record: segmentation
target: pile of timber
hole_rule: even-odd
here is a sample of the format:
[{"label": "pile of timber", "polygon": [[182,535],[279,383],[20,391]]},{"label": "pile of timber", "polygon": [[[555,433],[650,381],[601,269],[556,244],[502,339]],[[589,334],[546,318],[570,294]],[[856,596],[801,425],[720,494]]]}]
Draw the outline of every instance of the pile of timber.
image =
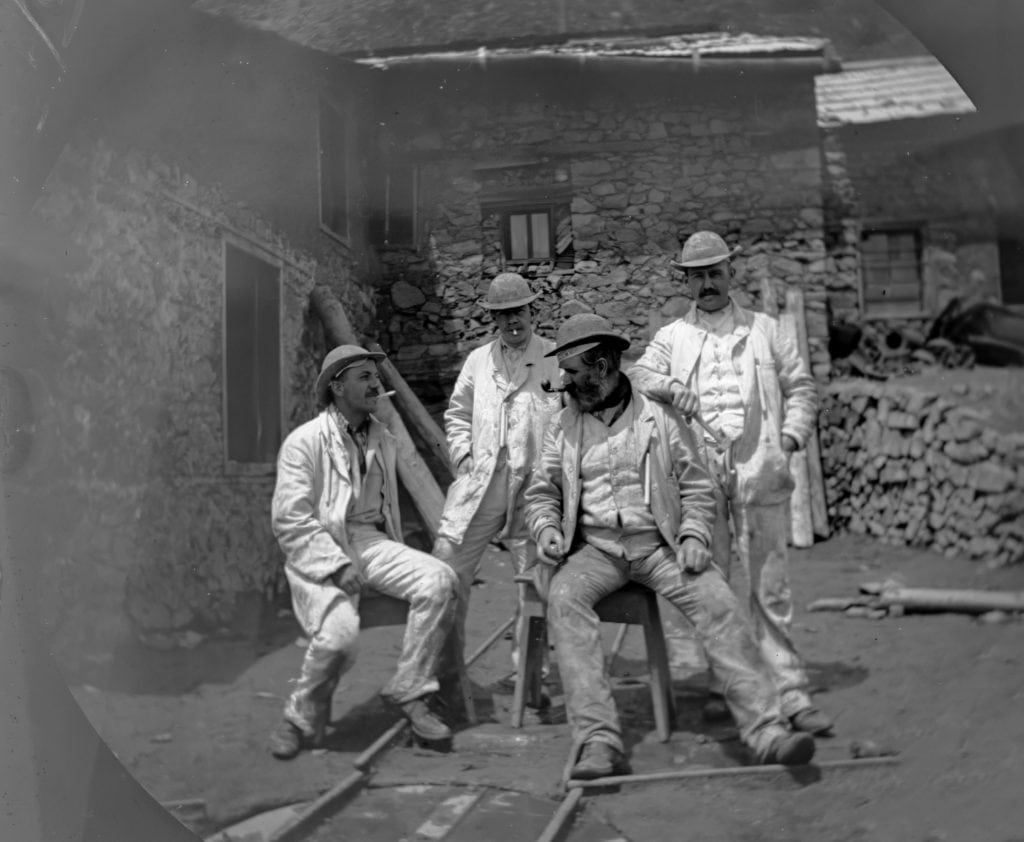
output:
[{"label": "pile of timber", "polygon": [[1002,433],[987,425],[985,414],[916,385],[859,380],[833,381],[825,391],[819,426],[830,522],[834,530],[871,535],[887,543],[934,548],[950,557],[965,556],[995,566],[1021,561],[1024,556],[1024,433]]}]

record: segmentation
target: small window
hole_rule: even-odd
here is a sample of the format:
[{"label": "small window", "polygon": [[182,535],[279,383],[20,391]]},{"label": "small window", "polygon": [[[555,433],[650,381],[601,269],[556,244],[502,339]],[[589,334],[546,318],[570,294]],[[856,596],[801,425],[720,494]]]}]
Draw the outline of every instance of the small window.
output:
[{"label": "small window", "polygon": [[322,99],[320,103],[319,116],[320,213],[320,221],[323,228],[347,242],[351,240],[356,191],[354,158],[354,121],[336,106]]},{"label": "small window", "polygon": [[369,235],[372,243],[377,246],[412,246],[416,244],[417,170],[415,166],[404,164],[379,167],[384,174],[375,186],[373,201],[371,205],[369,223]]},{"label": "small window", "polygon": [[546,204],[540,205],[493,208],[501,215],[502,252],[507,264],[523,266],[535,263],[548,263],[558,267],[571,268],[574,264],[573,241],[569,204]]},{"label": "small window", "polygon": [[281,302],[280,268],[230,243],[225,243],[224,376],[224,395],[226,458],[229,465],[272,465],[275,461],[281,437],[280,316]]},{"label": "small window", "polygon": [[897,230],[871,230],[864,233],[861,240],[864,314],[868,316],[900,316],[919,315],[923,310],[920,236],[918,231],[911,229]]}]

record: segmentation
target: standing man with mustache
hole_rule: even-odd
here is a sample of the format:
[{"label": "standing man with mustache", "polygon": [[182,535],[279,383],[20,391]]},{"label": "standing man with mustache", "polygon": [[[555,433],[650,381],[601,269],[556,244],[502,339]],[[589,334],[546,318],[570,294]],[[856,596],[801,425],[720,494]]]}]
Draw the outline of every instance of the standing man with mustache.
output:
[{"label": "standing man with mustache", "polygon": [[[560,396],[544,391],[541,383],[557,380],[558,367],[547,355],[554,343],[533,332],[531,304],[538,297],[520,274],[508,272],[496,275],[480,305],[492,314],[499,336],[471,352],[460,372],[444,418],[452,468],[456,478],[448,492],[433,554],[449,563],[459,576],[459,597],[454,632],[458,637],[457,652],[463,653],[465,621],[472,583],[487,545],[498,538],[509,551],[516,574],[522,574],[535,563],[535,551],[522,517],[524,486],[534,466],[549,419],[560,407]],[[516,624],[523,621],[521,587]],[[513,647],[513,664],[519,655]]]},{"label": "standing man with mustache", "polygon": [[[731,444],[734,472],[726,472],[723,455],[707,433],[694,427],[716,480],[716,516],[712,550],[716,562],[728,574],[731,558],[731,539],[735,537],[757,639],[781,697],[783,712],[795,729],[818,735],[830,734],[833,724],[810,700],[806,670],[788,632],[793,612],[788,576],[789,498],[794,484],[788,466],[789,454],[803,447],[816,426],[817,388],[794,343],[781,336],[775,318],[740,307],[729,295],[734,270],[730,261],[739,249],[730,249],[718,234],[700,230],[687,239],[674,266],[683,271],[695,304],[685,316],[659,330],[630,374],[639,391],[659,401],[671,404],[687,419],[697,414]],[[712,674],[712,695],[704,714],[711,719],[727,715],[719,691],[718,677]],[[692,633],[675,622],[668,626],[670,649],[681,650],[692,641]]]},{"label": "standing man with mustache", "polygon": [[360,621],[357,602],[363,585],[410,603],[397,669],[380,694],[402,712],[417,739],[438,748],[450,747],[452,731],[432,707],[439,685],[437,675],[440,653],[454,619],[457,579],[448,564],[402,543],[396,472],[396,439],[373,414],[382,390],[376,364],[385,354],[346,344],[332,350],[326,357],[314,387],[321,413],[292,432],[280,449],[272,508],[272,527],[282,549],[295,615],[309,639],[299,676],[285,705],[284,720],[270,737],[270,752],[279,759],[292,759],[302,748],[320,746],[330,716],[331,698],[341,676],[354,664]]}]

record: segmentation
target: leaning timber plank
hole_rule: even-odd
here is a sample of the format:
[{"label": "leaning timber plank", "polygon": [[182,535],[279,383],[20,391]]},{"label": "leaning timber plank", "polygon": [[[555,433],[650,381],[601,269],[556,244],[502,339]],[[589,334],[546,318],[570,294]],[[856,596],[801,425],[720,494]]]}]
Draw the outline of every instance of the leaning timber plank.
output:
[{"label": "leaning timber plank", "polygon": [[[439,477],[442,483],[450,483],[453,478],[450,472],[450,457],[446,438],[444,433],[427,411],[412,389],[401,375],[394,363],[386,357],[378,364],[387,388],[395,391],[395,402],[406,423],[416,431],[424,442],[438,453],[440,463],[444,465],[448,472],[447,476]],[[384,352],[379,343],[371,343],[368,350]]]},{"label": "leaning timber plank", "polygon": [[[386,396],[378,399],[378,416],[396,438],[398,451],[397,468],[400,481],[409,493],[431,538],[435,539],[444,503],[444,494],[418,451],[401,417]],[[331,344],[361,344],[341,303],[330,288],[322,284],[316,284],[310,294],[311,305],[322,321],[328,339]]]},{"label": "leaning timber plank", "polygon": [[377,413],[381,420],[395,436],[397,440],[397,471],[399,479],[408,492],[418,512],[431,539],[436,539],[445,500],[445,495],[417,449],[399,414],[390,403],[389,398],[380,398],[377,403],[387,405]]},{"label": "leaning timber plank", "polygon": [[[828,538],[830,533],[818,433],[816,422],[805,447],[811,509],[812,523],[814,534],[822,538]],[[793,314],[796,330],[799,352],[809,372],[811,365],[807,332],[803,290],[796,286],[789,286],[786,292],[786,308]]]},{"label": "leaning timber plank", "polygon": [[[807,452],[802,449],[790,454],[789,467],[794,483],[794,487],[789,501],[790,509],[791,542],[793,546],[804,548],[814,546],[814,533],[812,517],[812,507]],[[795,313],[788,309],[778,317],[780,333],[787,340],[797,345],[797,330]]]},{"label": "leaning timber plank", "polygon": [[894,588],[883,590],[878,597],[878,604],[882,606],[902,606],[907,609],[958,611],[970,613],[982,613],[995,610],[1010,611],[1024,611],[1024,592],[967,590],[928,588]]},{"label": "leaning timber plank", "polygon": [[879,756],[837,760],[828,760],[797,767],[777,764],[727,767],[714,767],[699,769],[678,769],[629,775],[613,776],[591,780],[569,780],[566,785],[569,790],[610,787],[618,785],[684,779],[701,779],[721,777],[737,777],[756,776],[795,771],[799,769],[839,769],[881,765],[894,765],[900,763],[900,758],[893,756]]}]

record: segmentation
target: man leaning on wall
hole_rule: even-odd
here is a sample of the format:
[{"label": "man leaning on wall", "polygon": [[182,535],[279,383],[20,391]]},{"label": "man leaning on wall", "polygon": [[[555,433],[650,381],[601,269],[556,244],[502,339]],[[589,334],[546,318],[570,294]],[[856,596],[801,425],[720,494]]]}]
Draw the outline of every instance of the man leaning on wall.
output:
[{"label": "man leaning on wall", "polygon": [[[730,260],[740,249],[730,249],[717,233],[699,230],[686,240],[674,267],[683,271],[695,305],[683,317],[660,329],[629,374],[641,393],[674,406],[685,418],[701,418],[728,446],[723,449],[707,431],[694,425],[715,479],[716,516],[712,550],[717,564],[728,573],[731,559],[731,541],[735,537],[757,639],[781,698],[783,712],[794,728],[819,736],[831,733],[832,721],[814,706],[809,694],[807,672],[788,633],[793,611],[788,575],[789,498],[794,484],[788,466],[789,454],[803,447],[814,429],[818,401],[816,386],[794,343],[783,337],[774,318],[740,307],[729,294],[735,271]],[[665,628],[675,662],[692,652],[692,634],[670,614]],[[726,715],[718,679],[712,672],[711,697],[704,713],[712,720]]]},{"label": "man leaning on wall", "polygon": [[[459,576],[459,597],[454,626],[459,654],[464,650],[466,618],[472,583],[489,542],[500,540],[510,553],[515,575],[522,574],[535,564],[535,550],[523,520],[523,494],[540,449],[544,431],[552,415],[561,407],[558,395],[544,391],[542,383],[558,378],[557,364],[547,356],[554,344],[533,331],[532,304],[538,296],[520,274],[508,272],[496,275],[480,305],[492,314],[498,336],[470,353],[457,378],[444,419],[452,467],[456,477],[447,495],[433,554],[451,565]],[[521,604],[517,604],[517,625],[525,620]],[[512,660],[517,659],[514,634]]]}]

